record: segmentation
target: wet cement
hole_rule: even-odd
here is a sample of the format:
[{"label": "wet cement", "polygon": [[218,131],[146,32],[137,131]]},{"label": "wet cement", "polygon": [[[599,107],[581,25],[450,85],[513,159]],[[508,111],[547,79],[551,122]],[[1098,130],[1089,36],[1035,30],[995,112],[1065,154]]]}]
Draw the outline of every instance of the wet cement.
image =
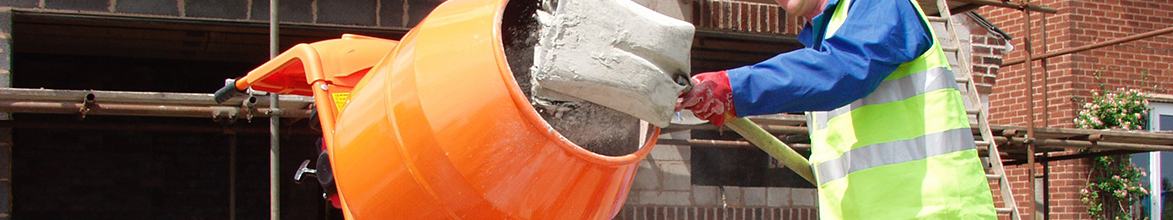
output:
[{"label": "wet cement", "polygon": [[678,95],[686,88],[690,63],[689,54],[695,28],[691,24],[661,14],[629,0],[560,0],[555,7],[547,7],[538,10],[539,33],[540,37],[535,55],[533,77],[534,81],[533,90],[539,104],[559,111],[567,104],[591,102],[631,115],[661,127],[668,126],[674,112]]},{"label": "wet cement", "polygon": [[[547,106],[535,109],[552,127],[568,140],[585,149],[601,155],[614,156],[626,155],[635,152],[640,148],[639,142],[640,120],[624,113],[589,102],[576,102],[574,103],[556,103],[534,106]],[[502,38],[509,65],[518,84],[531,103],[535,102],[532,91],[534,52],[540,37],[538,33],[539,25],[536,15],[543,3],[537,0],[516,0],[508,2],[502,22]],[[549,4],[557,4],[551,0]]]}]

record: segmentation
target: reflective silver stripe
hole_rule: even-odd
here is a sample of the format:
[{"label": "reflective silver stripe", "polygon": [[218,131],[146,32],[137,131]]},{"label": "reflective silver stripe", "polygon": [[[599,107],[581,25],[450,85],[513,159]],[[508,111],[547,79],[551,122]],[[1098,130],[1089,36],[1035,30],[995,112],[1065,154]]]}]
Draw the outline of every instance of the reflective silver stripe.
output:
[{"label": "reflective silver stripe", "polygon": [[867,105],[880,104],[904,100],[915,96],[942,89],[957,89],[957,85],[956,80],[952,71],[944,67],[936,67],[920,72],[914,73],[899,79],[886,81],[881,83],[874,92],[861,99],[828,112],[825,117],[820,116],[818,122],[814,122],[819,130],[825,129],[829,120],[840,115],[846,114],[852,110]]},{"label": "reflective silver stripe", "polygon": [[853,149],[846,152],[838,158],[814,165],[819,185],[825,184],[831,181],[846,177],[850,173],[884,165],[896,164],[925,159],[933,156],[966,150],[975,149],[974,140],[970,128],[967,127],[929,134],[911,139],[875,144]]}]

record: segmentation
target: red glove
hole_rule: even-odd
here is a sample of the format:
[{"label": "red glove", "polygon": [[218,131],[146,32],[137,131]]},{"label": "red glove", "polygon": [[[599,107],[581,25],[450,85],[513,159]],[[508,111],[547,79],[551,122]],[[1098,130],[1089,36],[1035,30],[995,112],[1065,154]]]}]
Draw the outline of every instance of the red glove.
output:
[{"label": "red glove", "polygon": [[707,72],[694,75],[691,79],[694,85],[691,90],[681,95],[681,99],[676,110],[687,109],[691,110],[696,117],[707,120],[717,126],[722,126],[726,119],[726,114],[736,115],[733,104],[731,87],[728,79],[728,75],[726,71],[719,71],[717,72]]}]

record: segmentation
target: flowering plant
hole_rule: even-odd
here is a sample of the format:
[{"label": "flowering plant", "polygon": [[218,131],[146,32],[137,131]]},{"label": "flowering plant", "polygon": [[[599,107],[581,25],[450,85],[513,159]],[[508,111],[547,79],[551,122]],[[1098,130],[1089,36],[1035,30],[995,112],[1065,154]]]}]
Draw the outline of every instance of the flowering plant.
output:
[{"label": "flowering plant", "polygon": [[[1141,178],[1147,174],[1132,164],[1128,155],[1115,155],[1093,158],[1088,186],[1081,191],[1081,202],[1088,205],[1088,213],[1095,219],[1131,219],[1135,217],[1131,212],[1131,205],[1141,200],[1148,192],[1140,183]],[[1092,129],[1142,130],[1149,112],[1148,103],[1140,91],[1134,89],[1128,90],[1118,89],[1114,91],[1099,91],[1093,90],[1091,100],[1083,104],[1082,109],[1073,121],[1078,128]]]},{"label": "flowering plant", "polygon": [[1078,114],[1074,120],[1076,127],[1090,129],[1108,129],[1141,130],[1146,120],[1150,108],[1146,107],[1150,104],[1141,92],[1135,89],[1126,90],[1122,89],[1118,89],[1114,93],[1105,89],[1102,93],[1096,90],[1092,90],[1092,100],[1084,103],[1083,108]]},{"label": "flowering plant", "polygon": [[1096,219],[1135,219],[1130,207],[1137,202],[1141,201],[1148,192],[1139,182],[1146,173],[1135,166],[1129,160],[1128,155],[1113,155],[1094,158],[1092,169],[1087,187],[1081,190],[1081,201],[1088,206],[1088,214]]}]

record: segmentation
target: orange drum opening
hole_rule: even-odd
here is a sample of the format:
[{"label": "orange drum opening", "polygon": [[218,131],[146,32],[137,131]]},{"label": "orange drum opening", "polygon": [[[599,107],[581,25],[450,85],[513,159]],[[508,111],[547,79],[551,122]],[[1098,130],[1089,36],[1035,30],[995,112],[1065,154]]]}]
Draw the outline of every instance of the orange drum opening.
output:
[{"label": "orange drum opening", "polygon": [[[544,120],[566,139],[582,148],[598,154],[609,156],[619,156],[634,153],[640,148],[643,139],[648,137],[646,123],[641,129],[641,121],[637,118],[603,106],[584,101],[579,103],[553,103],[554,107],[539,107],[535,109]],[[539,6],[533,1],[508,1],[501,20],[501,37],[507,59],[514,78],[527,99],[532,103],[534,101],[531,89],[531,72],[534,59],[534,49],[539,39],[537,32],[539,24],[535,17]],[[556,4],[555,0],[549,2]]]}]

